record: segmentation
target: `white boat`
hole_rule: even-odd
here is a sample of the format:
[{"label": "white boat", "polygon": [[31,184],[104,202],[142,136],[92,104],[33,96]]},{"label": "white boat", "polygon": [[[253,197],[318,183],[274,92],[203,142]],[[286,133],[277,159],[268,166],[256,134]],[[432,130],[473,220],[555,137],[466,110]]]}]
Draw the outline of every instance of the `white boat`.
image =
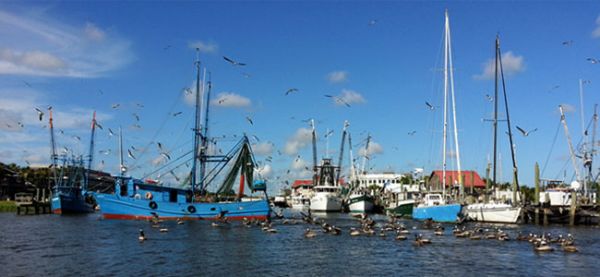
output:
[{"label": "white boat", "polygon": [[358,190],[352,192],[348,198],[348,208],[351,213],[367,213],[372,211],[374,206],[373,202],[374,202],[373,196],[372,196],[365,190]]},{"label": "white boat", "polygon": [[290,205],[292,209],[299,210],[305,210],[309,209],[310,205],[310,198],[305,196],[305,195],[300,194],[298,195],[292,195],[291,201]]},{"label": "white boat", "polygon": [[314,189],[315,195],[310,199],[310,210],[314,212],[340,212],[342,209],[342,204],[341,191],[340,187],[331,185],[315,186]]},{"label": "white boat", "polygon": [[507,223],[517,223],[522,209],[521,207],[513,207],[512,205],[503,203],[478,203],[472,204],[466,206],[463,211],[467,218],[474,221],[484,222]]}]

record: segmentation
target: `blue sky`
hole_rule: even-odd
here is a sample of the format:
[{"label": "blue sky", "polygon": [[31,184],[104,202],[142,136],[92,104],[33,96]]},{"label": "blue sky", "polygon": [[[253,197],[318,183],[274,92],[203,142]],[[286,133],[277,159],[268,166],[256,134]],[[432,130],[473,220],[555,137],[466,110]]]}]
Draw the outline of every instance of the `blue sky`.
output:
[{"label": "blue sky", "polygon": [[[140,177],[162,164],[155,142],[160,141],[174,157],[190,147],[193,108],[185,102],[183,88],[193,86],[195,46],[202,46],[201,61],[212,74],[214,99],[226,99],[213,105],[211,134],[217,136],[247,133],[259,137],[256,147],[257,159],[269,165],[263,171],[277,190],[284,181],[309,175],[303,168],[312,162],[303,119],[316,118],[319,137],[319,156],[325,155],[327,129],[334,129],[329,143],[332,156],[337,157],[343,122],[348,119],[354,144],[364,143],[368,132],[373,136],[372,158],[368,165],[375,172],[387,171],[406,172],[422,166],[426,172],[441,166],[441,111],[428,111],[425,101],[442,107],[442,40],[445,7],[449,9],[452,38],[462,169],[474,169],[484,176],[487,159],[491,152],[491,123],[481,121],[492,113],[492,104],[484,95],[493,93],[493,81],[485,76],[485,66],[493,57],[495,35],[500,33],[513,124],[528,130],[538,128],[526,138],[516,133],[515,140],[521,183],[532,184],[534,163],[547,164],[543,178],[562,178],[565,171],[569,182],[573,174],[564,133],[560,128],[554,148],[552,144],[559,123],[558,104],[568,106],[567,121],[575,142],[579,142],[581,131],[578,79],[590,80],[584,87],[586,121],[590,120],[594,104],[600,102],[600,64],[592,64],[586,58],[600,59],[600,5],[594,2],[362,2],[364,1],[286,2],[2,2],[0,10],[0,161],[44,165],[49,163],[49,139],[46,118],[38,122],[35,107],[53,106],[57,131],[58,144],[85,155],[89,138],[89,123],[92,111],[98,111],[98,121],[105,129],[98,132],[94,167],[117,174],[116,141],[106,130],[124,126],[125,146],[138,148],[136,160],[128,158],[132,176]],[[510,154],[506,137],[501,135],[502,178],[510,182]],[[233,66],[222,59],[223,55],[242,62],[247,66]],[[336,102],[324,94],[343,98],[351,107]],[[220,143],[225,150],[233,139],[225,139]],[[181,167],[174,172],[181,178],[187,169]],[[297,92],[285,95],[289,88],[298,88]],[[162,175],[166,183],[174,178]],[[136,122],[133,113],[139,114],[140,122]],[[245,117],[253,118],[250,126]],[[98,154],[108,149],[111,154]]]}]

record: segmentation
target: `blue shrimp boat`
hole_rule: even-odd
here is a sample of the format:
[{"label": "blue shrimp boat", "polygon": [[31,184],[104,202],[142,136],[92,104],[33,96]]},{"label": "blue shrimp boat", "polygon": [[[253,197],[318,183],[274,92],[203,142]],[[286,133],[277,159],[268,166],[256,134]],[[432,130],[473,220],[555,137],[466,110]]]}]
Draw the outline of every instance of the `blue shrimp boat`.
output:
[{"label": "blue shrimp boat", "polygon": [[[69,158],[65,154],[62,158],[62,166],[58,169],[57,161],[59,158],[56,152],[53,128],[52,109],[49,112],[49,122],[51,138],[52,154],[52,170],[54,185],[52,188],[51,203],[51,211],[55,214],[70,214],[89,213],[94,212],[95,208],[94,198],[87,192],[87,186],[89,178],[89,170],[85,169],[82,156]],[[91,165],[91,160],[93,149],[93,139],[96,122],[94,112],[94,117],[92,123],[92,138],[90,146],[90,152],[89,165]]]},{"label": "blue shrimp boat", "polygon": [[462,206],[459,204],[446,204],[444,200],[440,194],[427,194],[424,198],[422,203],[418,205],[413,208],[412,215],[413,219],[420,220],[432,220],[438,222],[456,222],[460,220],[459,215],[461,211]]},{"label": "blue shrimp boat", "polygon": [[[196,61],[197,70],[195,115],[194,144],[192,154],[192,165],[189,177],[185,182],[189,189],[184,189],[160,185],[152,180],[144,180],[121,176],[116,179],[115,194],[95,193],[94,196],[104,219],[132,219],[136,220],[153,219],[182,220],[242,220],[247,219],[268,220],[271,211],[266,190],[266,182],[261,180],[253,181],[255,162],[248,137],[244,135],[240,141],[227,153],[223,155],[209,155],[207,150],[209,141],[208,134],[208,109],[210,105],[206,105],[203,129],[200,125],[200,62]],[[244,197],[244,190],[247,185],[251,192],[262,192],[265,196],[261,198],[256,197],[248,198]],[[216,193],[209,193],[206,188],[217,180],[222,181]],[[209,79],[208,89],[204,103],[210,103],[210,96],[211,84]],[[237,195],[232,188],[239,175],[239,187]],[[207,172],[207,163],[216,163],[216,166]],[[123,164],[121,157],[121,174],[127,169]],[[230,163],[229,171],[223,174],[223,170]]]}]

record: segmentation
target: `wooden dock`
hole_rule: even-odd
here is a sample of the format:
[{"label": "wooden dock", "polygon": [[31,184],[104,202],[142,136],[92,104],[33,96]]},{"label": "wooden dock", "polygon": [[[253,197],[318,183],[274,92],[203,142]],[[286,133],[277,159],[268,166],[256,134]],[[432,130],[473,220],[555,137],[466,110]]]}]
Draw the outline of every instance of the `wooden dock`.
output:
[{"label": "wooden dock", "polygon": [[47,214],[51,213],[51,208],[49,202],[39,201],[33,198],[33,194],[29,193],[17,193],[15,196],[15,203],[17,207],[17,215],[27,215],[31,214],[32,215]]}]

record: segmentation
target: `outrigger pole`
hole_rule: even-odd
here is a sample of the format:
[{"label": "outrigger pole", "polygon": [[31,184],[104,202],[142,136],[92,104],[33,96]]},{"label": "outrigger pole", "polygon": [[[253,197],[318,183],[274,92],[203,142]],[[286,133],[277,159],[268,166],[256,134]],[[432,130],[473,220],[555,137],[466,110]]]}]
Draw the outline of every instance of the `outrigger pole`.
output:
[{"label": "outrigger pole", "polygon": [[[193,131],[194,136],[193,159],[192,167],[191,171],[191,190],[192,194],[191,201],[193,203],[195,196],[195,188],[197,180],[196,179],[197,161],[199,153],[199,146],[201,134],[200,125],[200,66],[201,64],[199,58],[199,50],[197,47],[197,59],[195,63],[197,72],[196,85],[196,90],[195,113],[195,123]],[[200,176],[201,181],[204,176]],[[202,155],[199,156],[202,158]]]}]

